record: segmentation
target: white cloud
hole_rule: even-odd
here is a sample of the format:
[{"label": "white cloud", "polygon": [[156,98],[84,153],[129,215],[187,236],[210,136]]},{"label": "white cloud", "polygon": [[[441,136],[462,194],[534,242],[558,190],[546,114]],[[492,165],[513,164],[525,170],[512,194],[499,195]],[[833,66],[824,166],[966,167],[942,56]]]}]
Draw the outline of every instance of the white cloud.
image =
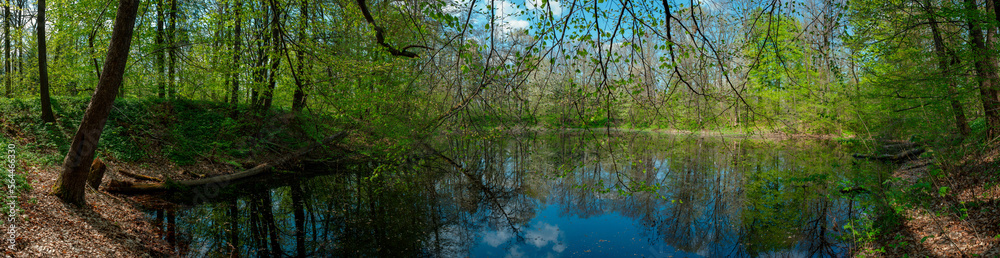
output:
[{"label": "white cloud", "polygon": [[[530,27],[530,22],[520,17],[524,16],[525,12],[524,8],[507,0],[501,0],[493,2],[489,1],[476,1],[475,7],[472,0],[445,0],[447,4],[442,9],[442,11],[456,17],[464,17],[472,9],[473,11],[470,23],[475,24],[474,27],[480,27],[485,23],[495,22],[496,32],[498,35],[507,34],[517,30],[524,30]],[[491,12],[493,16],[491,21],[490,17]],[[490,6],[491,2],[494,6]]]},{"label": "white cloud", "polygon": [[502,1],[497,1],[497,6],[494,6],[495,11],[498,18],[503,17],[508,17],[518,15],[521,11],[519,7],[510,2],[500,0]]},{"label": "white cloud", "polygon": [[713,10],[711,11],[717,10],[721,8],[720,4],[714,0],[698,0],[699,5],[706,10]]},{"label": "white cloud", "polygon": [[560,2],[552,0],[547,1],[547,4],[543,2],[545,0],[525,0],[525,5],[528,10],[538,10],[546,12],[552,11],[551,12],[553,16],[558,17],[562,15],[562,10]]},{"label": "white cloud", "polygon": [[468,10],[470,4],[470,0],[451,0],[453,1],[448,1],[447,5],[442,8],[443,12],[457,16],[461,14],[463,10]]},{"label": "white cloud", "polygon": [[505,257],[506,258],[517,258],[524,257],[524,252],[521,251],[519,246],[515,245],[508,249],[508,253],[509,252]]},{"label": "white cloud", "polygon": [[[567,246],[559,240],[563,236],[558,226],[542,222],[538,222],[530,229],[524,232],[524,241],[536,247],[541,249],[551,245],[552,252],[560,253],[566,250]],[[508,242],[515,237],[512,232],[504,230],[486,231],[483,235],[483,242],[493,247],[498,247]],[[520,245],[515,244],[508,247],[506,257],[523,257],[525,254]]]},{"label": "white cloud", "polygon": [[508,26],[513,29],[526,29],[529,25],[528,21],[524,20],[512,20],[507,22],[505,25]]},{"label": "white cloud", "polygon": [[527,20],[520,19],[516,18],[524,12],[519,7],[512,3],[507,1],[498,1],[496,6],[494,6],[494,18],[501,23],[497,25],[500,29],[506,32],[513,30],[522,30],[528,28],[529,24]]},{"label": "white cloud", "polygon": [[566,246],[558,241],[561,232],[558,226],[551,225],[546,223],[539,223],[534,229],[526,232],[525,237],[526,241],[539,248],[546,246],[550,243],[554,243],[553,250],[557,252],[561,252],[566,249]]},{"label": "white cloud", "polygon": [[502,230],[494,232],[489,232],[485,233],[484,240],[486,243],[493,247],[496,247],[508,241],[512,236],[509,232]]},{"label": "white cloud", "polygon": [[555,245],[553,248],[553,250],[557,252],[561,252],[565,250],[568,247],[564,244],[560,244],[562,243]]}]

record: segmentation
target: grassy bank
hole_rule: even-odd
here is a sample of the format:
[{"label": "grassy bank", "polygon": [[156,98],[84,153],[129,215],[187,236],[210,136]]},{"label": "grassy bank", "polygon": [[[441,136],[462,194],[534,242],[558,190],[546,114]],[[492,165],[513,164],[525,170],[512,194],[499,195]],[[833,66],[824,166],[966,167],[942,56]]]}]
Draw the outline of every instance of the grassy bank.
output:
[{"label": "grassy bank", "polygon": [[[214,162],[228,164],[237,167],[246,162],[307,145],[314,140],[323,138],[338,130],[327,125],[333,122],[331,118],[305,115],[294,115],[285,110],[278,109],[262,114],[250,112],[245,104],[234,108],[224,103],[200,101],[153,99],[118,99],[105,126],[97,152],[99,157],[124,162],[151,163],[162,161],[178,166],[187,166],[202,162]],[[89,102],[89,98],[55,98],[53,105],[57,120],[55,124],[42,124],[39,118],[40,108],[37,99],[0,99],[0,110],[4,115],[0,120],[3,140],[22,146],[22,158],[35,165],[57,165],[62,161],[71,139]]]}]

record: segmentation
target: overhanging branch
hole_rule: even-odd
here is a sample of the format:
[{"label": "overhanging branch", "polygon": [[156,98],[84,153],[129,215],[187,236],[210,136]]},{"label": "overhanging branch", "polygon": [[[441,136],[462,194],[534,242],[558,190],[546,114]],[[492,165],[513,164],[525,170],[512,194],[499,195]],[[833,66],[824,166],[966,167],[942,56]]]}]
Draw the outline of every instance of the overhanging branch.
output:
[{"label": "overhanging branch", "polygon": [[357,0],[358,5],[361,10],[366,21],[373,26],[376,32],[376,37],[377,43],[385,48],[391,55],[396,56],[403,56],[407,57],[414,58],[418,57],[418,54],[408,51],[408,49],[413,48],[417,48],[432,49],[426,46],[414,45],[410,45],[405,47],[401,50],[396,48],[385,42],[384,32],[384,28],[377,25],[367,6],[365,0]]}]

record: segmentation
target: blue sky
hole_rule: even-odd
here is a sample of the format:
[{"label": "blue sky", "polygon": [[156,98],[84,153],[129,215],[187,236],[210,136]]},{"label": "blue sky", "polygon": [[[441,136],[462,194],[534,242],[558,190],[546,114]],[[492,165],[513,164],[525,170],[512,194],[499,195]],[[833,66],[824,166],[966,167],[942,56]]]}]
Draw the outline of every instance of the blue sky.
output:
[{"label": "blue sky", "polygon": [[[493,9],[495,18],[501,30],[518,30],[527,29],[530,25],[529,18],[533,16],[539,16],[546,13],[550,13],[557,18],[562,16],[563,12],[562,3],[558,1],[530,0],[475,0],[475,12],[473,15],[471,23],[476,24],[481,24],[489,19],[488,13],[490,8]],[[452,0],[452,4],[445,8],[445,11],[460,17],[464,17],[473,0]]]},{"label": "blue sky", "polygon": [[[533,19],[535,16],[539,18],[547,14],[551,14],[553,18],[559,19],[568,12],[572,0],[475,0],[475,10],[470,22],[474,27],[481,27],[489,18],[490,8],[493,8],[494,17],[498,24],[498,28],[503,32],[518,30],[530,29],[538,19]],[[445,7],[445,11],[459,17],[465,17],[473,0],[450,0],[451,4]],[[717,0],[696,0],[695,3],[700,5],[707,10],[718,10],[721,6]],[[619,0],[606,0],[597,5],[601,8],[607,10],[618,10],[621,5]],[[670,2],[673,7],[677,8],[690,6],[690,1],[681,1],[671,0]],[[655,1],[651,3],[641,3],[647,5],[654,4],[658,7],[659,1]],[[585,4],[591,6],[593,2],[589,2]],[[617,11],[613,11],[609,13],[617,14]],[[640,4],[638,1],[632,4]]]}]

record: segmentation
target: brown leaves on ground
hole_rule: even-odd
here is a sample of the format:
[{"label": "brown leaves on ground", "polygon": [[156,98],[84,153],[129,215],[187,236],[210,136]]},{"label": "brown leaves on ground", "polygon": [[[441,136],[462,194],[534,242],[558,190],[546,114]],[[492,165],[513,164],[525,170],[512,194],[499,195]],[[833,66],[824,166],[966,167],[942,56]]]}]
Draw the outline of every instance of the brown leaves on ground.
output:
[{"label": "brown leaves on ground", "polygon": [[[893,176],[903,179],[906,185],[912,184],[921,178],[932,179],[932,190],[947,187],[946,195],[941,196],[939,192],[929,193],[930,202],[923,205],[917,205],[903,211],[906,220],[896,232],[887,232],[879,247],[869,247],[860,254],[866,256],[877,256],[900,257],[906,254],[912,257],[970,257],[974,256],[995,257],[1000,255],[1000,172],[999,151],[995,150],[985,154],[968,158],[952,171],[945,171],[943,176],[933,177],[931,171],[934,167],[925,164],[928,160],[919,160],[907,162],[894,172]],[[886,252],[873,252],[879,248],[883,248]]]},{"label": "brown leaves on ground", "polygon": [[17,225],[17,241],[16,250],[6,250],[6,244],[0,246],[6,255],[18,257],[159,257],[174,256],[172,249],[160,236],[150,220],[146,218],[135,202],[125,198],[93,190],[88,187],[86,195],[87,205],[81,208],[66,204],[48,193],[58,174],[58,166],[43,169],[28,168],[32,191],[22,196],[19,203],[23,211]]}]

